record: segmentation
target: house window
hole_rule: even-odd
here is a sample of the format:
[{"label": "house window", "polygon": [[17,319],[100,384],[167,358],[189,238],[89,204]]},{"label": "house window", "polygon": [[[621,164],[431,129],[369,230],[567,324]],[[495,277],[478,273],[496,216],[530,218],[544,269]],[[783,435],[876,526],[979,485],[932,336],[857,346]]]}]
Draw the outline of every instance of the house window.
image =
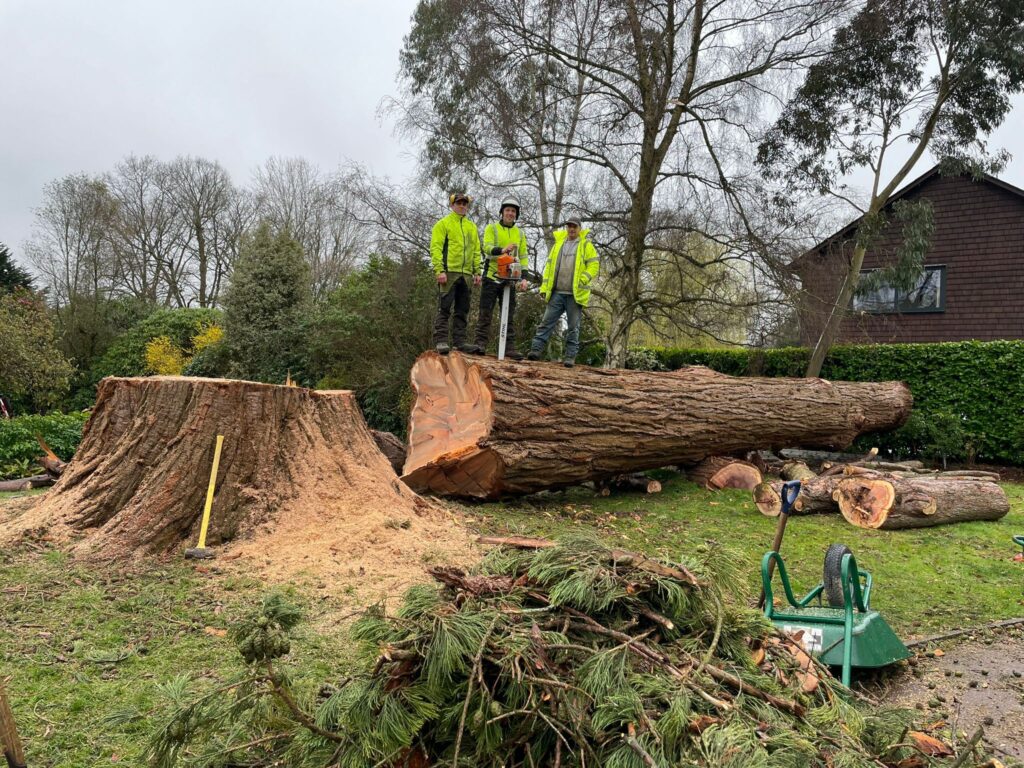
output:
[{"label": "house window", "polygon": [[[910,291],[898,290],[885,284],[854,296],[853,303],[854,310],[871,313],[901,313],[942,312],[945,308],[945,266],[926,266],[914,287]],[[863,270],[862,275],[869,274],[875,270]]]}]

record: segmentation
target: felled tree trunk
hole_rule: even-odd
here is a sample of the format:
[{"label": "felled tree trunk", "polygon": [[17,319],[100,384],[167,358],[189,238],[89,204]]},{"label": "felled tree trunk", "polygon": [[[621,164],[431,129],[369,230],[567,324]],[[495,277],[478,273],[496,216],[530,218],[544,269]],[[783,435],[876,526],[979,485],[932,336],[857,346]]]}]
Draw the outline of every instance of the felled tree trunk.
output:
[{"label": "felled tree trunk", "polygon": [[842,448],[861,433],[896,428],[906,420],[912,403],[909,391],[903,383],[834,383],[819,379],[734,378],[698,366],[665,373],[580,367],[571,369],[548,363],[523,363],[427,352],[415,362],[411,376],[416,399],[411,415],[409,447],[403,478],[414,490],[459,496],[489,498],[506,493],[529,493],[667,465],[695,463],[710,455],[731,454],[759,447],[796,444]]},{"label": "felled tree trunk", "polygon": [[412,514],[421,500],[401,483],[375,444],[351,391],[321,391],[240,381],[183,377],[107,378],[99,385],[97,401],[77,452],[50,493],[26,516],[27,524],[46,526],[58,524],[93,534],[82,543],[85,549],[113,555],[167,550],[196,540],[218,434],[225,436],[207,540],[209,547],[239,537],[290,509],[323,511],[384,505],[396,515]]},{"label": "felled tree trunk", "polygon": [[861,528],[888,529],[917,528],[977,520],[999,520],[1009,512],[1009,504],[1006,494],[997,483],[984,479],[957,477],[900,477],[878,473],[841,478],[837,484],[833,494],[840,511],[848,522]]},{"label": "felled tree trunk", "polygon": [[726,488],[752,490],[763,480],[761,472],[754,464],[733,457],[709,456],[687,472],[689,479],[708,490],[720,490]]}]

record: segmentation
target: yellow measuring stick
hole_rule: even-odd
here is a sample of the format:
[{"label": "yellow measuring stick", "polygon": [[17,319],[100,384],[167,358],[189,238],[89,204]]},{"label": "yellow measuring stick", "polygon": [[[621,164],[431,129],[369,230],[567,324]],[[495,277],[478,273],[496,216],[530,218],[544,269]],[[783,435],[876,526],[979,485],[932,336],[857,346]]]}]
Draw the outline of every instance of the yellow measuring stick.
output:
[{"label": "yellow measuring stick", "polygon": [[[215,451],[202,519],[197,550],[201,553],[205,548],[210,515],[211,511],[224,436],[217,435]],[[196,552],[193,550],[189,550],[186,555],[190,552]]]}]

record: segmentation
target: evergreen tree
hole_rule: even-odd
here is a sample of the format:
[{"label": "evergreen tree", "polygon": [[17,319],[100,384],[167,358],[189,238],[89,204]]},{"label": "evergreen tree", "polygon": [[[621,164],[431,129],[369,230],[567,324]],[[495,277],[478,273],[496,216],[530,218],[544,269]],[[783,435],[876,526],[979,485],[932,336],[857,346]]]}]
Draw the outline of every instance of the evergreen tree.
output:
[{"label": "evergreen tree", "polygon": [[290,372],[293,379],[305,379],[307,354],[306,327],[312,306],[311,277],[301,247],[287,231],[273,232],[266,221],[244,240],[235,266],[225,304],[225,337],[232,363],[231,374],[237,377],[282,384]]},{"label": "evergreen tree", "polygon": [[7,246],[0,242],[0,292],[8,292],[20,287],[32,290],[33,282],[29,273],[20,267],[14,262],[13,255]]}]

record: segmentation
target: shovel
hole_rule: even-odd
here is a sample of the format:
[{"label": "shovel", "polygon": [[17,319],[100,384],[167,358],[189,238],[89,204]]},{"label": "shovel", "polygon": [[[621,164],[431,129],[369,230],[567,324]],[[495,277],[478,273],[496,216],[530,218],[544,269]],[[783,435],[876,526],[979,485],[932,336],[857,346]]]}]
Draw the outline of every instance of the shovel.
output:
[{"label": "shovel", "polygon": [[[779,553],[789,514],[801,489],[801,480],[792,480],[784,483],[781,489],[781,510],[771,551]],[[764,609],[766,596],[763,586],[757,604],[759,611]],[[769,565],[768,577],[770,579],[774,571],[776,561],[772,560]]]}]

